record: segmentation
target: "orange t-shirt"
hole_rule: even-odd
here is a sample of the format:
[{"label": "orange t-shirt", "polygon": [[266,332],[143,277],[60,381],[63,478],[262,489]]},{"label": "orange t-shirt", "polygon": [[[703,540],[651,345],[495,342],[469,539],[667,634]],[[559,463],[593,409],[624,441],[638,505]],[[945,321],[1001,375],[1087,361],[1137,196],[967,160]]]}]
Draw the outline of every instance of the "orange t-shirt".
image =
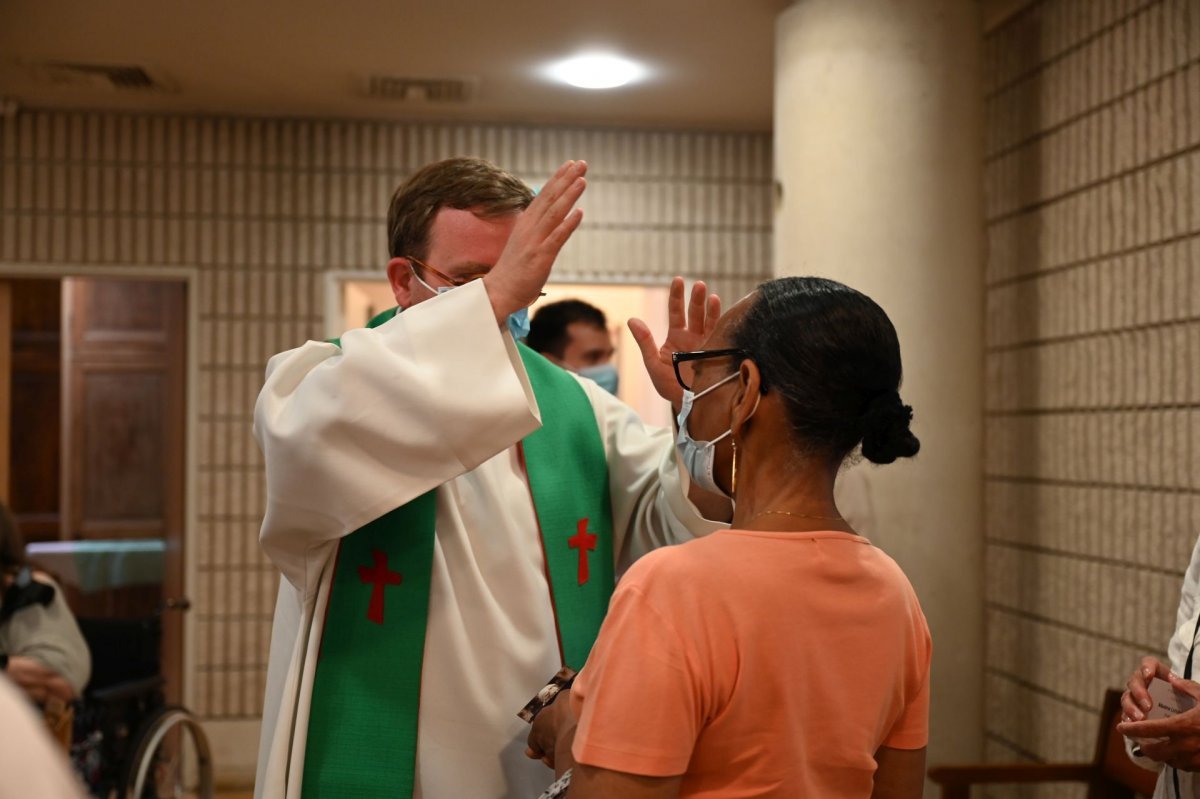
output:
[{"label": "orange t-shirt", "polygon": [[915,750],[927,745],[931,642],[928,627],[910,583],[894,561],[863,538],[843,532],[788,533],[725,531],[679,546],[660,549],[639,560],[620,581],[594,648],[570,695],[579,721],[572,754],[582,764],[646,776],[684,775],[680,797],[870,797],[879,746]]}]

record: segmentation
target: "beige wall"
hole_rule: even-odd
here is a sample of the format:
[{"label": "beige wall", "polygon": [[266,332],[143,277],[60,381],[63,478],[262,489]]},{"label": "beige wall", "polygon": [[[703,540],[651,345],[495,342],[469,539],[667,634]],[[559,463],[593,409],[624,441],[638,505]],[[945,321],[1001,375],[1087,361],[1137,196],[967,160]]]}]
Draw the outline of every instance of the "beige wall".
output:
[{"label": "beige wall", "polygon": [[196,656],[188,686],[191,705],[209,721],[223,766],[253,761],[276,576],[256,545],[263,500],[262,462],[250,432],[252,407],[267,357],[324,332],[324,272],[382,269],[386,259],[383,218],[391,191],[399,180],[423,163],[459,153],[487,156],[536,184],[568,157],[588,159],[593,164],[584,225],[564,252],[556,275],[574,280],[666,279],[677,273],[706,278],[734,299],[770,273],[771,144],[769,135],[258,119],[30,111],[0,122],[0,273],[49,263],[87,274],[123,267],[195,268],[199,322],[198,447],[188,455],[200,477],[189,489],[194,500],[193,629]]},{"label": "beige wall", "polygon": [[[1097,709],[1105,687],[1120,687],[1142,653],[1162,653],[1172,629],[1182,572],[1200,527],[1200,70],[1200,3],[1195,0],[1042,0],[987,33],[984,46],[985,158],[988,259],[986,282],[986,750],[991,759],[1081,760],[1091,757]],[[1069,795],[1062,787],[1044,795]]]},{"label": "beige wall", "polygon": [[854,474],[869,487],[874,519],[873,540],[899,562],[917,591],[934,638],[930,762],[974,760],[981,754],[982,565],[981,560],[982,230],[978,79],[980,26],[975,5],[957,0],[799,0],[780,18],[777,28],[775,152],[782,197],[775,223],[775,264],[778,274],[816,274],[840,280],[872,297],[887,311],[899,334],[905,373],[900,395],[914,408],[914,431],[923,444],[918,458],[880,467],[863,463]]}]

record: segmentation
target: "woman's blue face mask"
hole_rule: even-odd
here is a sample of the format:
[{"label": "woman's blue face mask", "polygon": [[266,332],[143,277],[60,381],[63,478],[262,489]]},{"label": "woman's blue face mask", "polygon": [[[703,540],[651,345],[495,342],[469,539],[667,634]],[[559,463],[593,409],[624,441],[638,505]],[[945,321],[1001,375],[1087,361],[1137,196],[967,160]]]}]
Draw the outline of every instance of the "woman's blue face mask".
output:
[{"label": "woman's blue face mask", "polygon": [[[708,441],[698,441],[692,438],[687,428],[687,422],[695,401],[736,378],[739,373],[735,372],[697,394],[688,389],[684,389],[682,406],[677,417],[678,432],[676,442],[676,449],[693,482],[704,490],[731,498],[715,481],[713,474],[716,450],[716,444],[732,434],[732,427],[715,439]],[[757,409],[757,402],[750,416],[753,416]]]}]

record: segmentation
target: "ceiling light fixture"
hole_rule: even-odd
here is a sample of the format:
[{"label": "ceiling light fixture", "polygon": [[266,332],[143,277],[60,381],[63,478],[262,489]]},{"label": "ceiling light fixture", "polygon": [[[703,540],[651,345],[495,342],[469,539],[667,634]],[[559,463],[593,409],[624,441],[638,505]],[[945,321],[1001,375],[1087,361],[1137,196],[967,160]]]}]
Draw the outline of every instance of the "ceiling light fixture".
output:
[{"label": "ceiling light fixture", "polygon": [[549,65],[545,71],[550,78],[579,88],[592,89],[606,89],[619,87],[639,80],[647,74],[647,69],[638,63],[619,56],[604,54],[588,54],[570,58]]}]

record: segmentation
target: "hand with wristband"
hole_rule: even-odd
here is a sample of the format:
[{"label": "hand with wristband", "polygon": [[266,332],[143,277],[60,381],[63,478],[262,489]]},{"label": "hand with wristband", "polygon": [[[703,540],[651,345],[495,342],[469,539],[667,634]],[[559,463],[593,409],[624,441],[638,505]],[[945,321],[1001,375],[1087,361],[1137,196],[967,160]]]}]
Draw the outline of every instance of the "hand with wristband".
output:
[{"label": "hand with wristband", "polygon": [[577,721],[570,707],[569,693],[575,677],[575,670],[565,667],[525,706],[518,716],[532,725],[527,740],[526,756],[532,759],[540,760],[555,771],[555,776],[561,778],[572,765],[571,748]]}]

